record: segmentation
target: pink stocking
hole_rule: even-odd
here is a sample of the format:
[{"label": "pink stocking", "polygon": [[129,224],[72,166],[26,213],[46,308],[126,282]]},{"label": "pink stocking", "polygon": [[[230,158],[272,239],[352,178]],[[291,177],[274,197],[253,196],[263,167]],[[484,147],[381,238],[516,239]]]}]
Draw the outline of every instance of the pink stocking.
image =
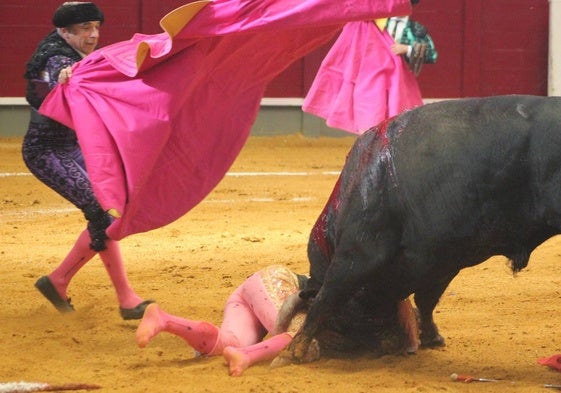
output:
[{"label": "pink stocking", "polygon": [[136,338],[137,344],[141,347],[145,347],[152,338],[162,331],[174,334],[185,340],[193,349],[202,354],[216,355],[217,347],[221,347],[219,340],[219,328],[209,322],[189,320],[169,314],[163,311],[157,304],[153,303],[148,305],[145,311],[136,333]]},{"label": "pink stocking", "polygon": [[105,242],[107,249],[98,253],[101,258],[112,282],[115,289],[120,307],[127,309],[136,307],[140,303],[143,301],[133,290],[128,280],[120,250],[119,244],[116,240],[107,239]]},{"label": "pink stocking", "polygon": [[416,316],[410,301],[408,298],[398,303],[398,317],[400,325],[404,329],[408,336],[408,343],[407,352],[412,353],[416,352],[419,346],[419,331]]},{"label": "pink stocking", "polygon": [[57,268],[48,276],[50,280],[63,300],[67,298],[66,293],[68,285],[75,274],[89,261],[95,256],[96,252],[90,249],[89,245],[90,241],[90,236],[88,231],[84,230],[79,236],[69,253]]},{"label": "pink stocking", "polygon": [[244,370],[256,363],[266,360],[270,360],[276,357],[292,340],[291,334],[287,333],[282,333],[256,344],[241,348],[237,348],[230,346],[224,349],[223,354],[229,365],[230,375],[235,376],[240,376]]}]

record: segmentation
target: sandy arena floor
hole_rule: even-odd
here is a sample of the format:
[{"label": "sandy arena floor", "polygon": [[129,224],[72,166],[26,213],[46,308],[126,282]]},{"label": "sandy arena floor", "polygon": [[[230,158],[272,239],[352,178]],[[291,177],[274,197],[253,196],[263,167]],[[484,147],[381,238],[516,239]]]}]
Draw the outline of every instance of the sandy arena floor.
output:
[{"label": "sandy arena floor", "polygon": [[[116,298],[100,259],[94,258],[75,278],[68,291],[77,310],[73,315],[60,315],[33,287],[36,278],[51,271],[64,256],[85,224],[80,212],[29,174],[20,157],[21,138],[0,139],[0,272],[2,279],[0,286],[0,381],[39,381],[57,384],[76,382],[100,384],[103,392],[343,392],[546,392],[545,383],[561,384],[561,374],[536,363],[537,358],[561,352],[561,336],[558,332],[561,303],[561,238],[552,238],[533,253],[528,269],[513,278],[502,256],[462,272],[445,292],[435,316],[448,345],[439,350],[422,350],[413,356],[346,359],[324,359],[308,365],[294,365],[272,370],[264,362],[249,369],[241,378],[230,377],[221,357],[193,358],[193,350],[175,336],[163,333],[142,350],[135,345],[134,334],[138,322],[120,320]],[[354,138],[307,139],[299,136],[251,138],[228,175],[207,199],[184,217],[166,228],[130,237],[121,242],[129,276],[140,295],[157,300],[163,308],[178,315],[220,323],[223,304],[231,291],[249,274],[269,264],[279,263],[301,272],[307,272],[306,247],[308,234],[330,193],[350,147]],[[502,380],[495,383],[453,383],[449,377],[453,372]],[[245,172],[271,172],[252,177]]]}]

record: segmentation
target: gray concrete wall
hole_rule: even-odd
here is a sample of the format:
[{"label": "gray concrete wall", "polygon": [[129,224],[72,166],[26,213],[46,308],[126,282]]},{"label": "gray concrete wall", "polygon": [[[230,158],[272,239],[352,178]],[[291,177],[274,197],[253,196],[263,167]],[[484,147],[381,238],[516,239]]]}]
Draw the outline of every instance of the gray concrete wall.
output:
[{"label": "gray concrete wall", "polygon": [[11,136],[23,136],[26,130],[29,119],[29,107],[21,105],[0,105],[0,137]]},{"label": "gray concrete wall", "polygon": [[[252,129],[252,135],[263,136],[268,136],[301,133],[305,136],[313,137],[326,136],[347,136],[351,135],[343,131],[327,127],[324,120],[302,112],[301,107],[296,105],[262,105],[255,123]],[[0,104],[0,137],[23,136],[26,131],[29,118],[29,107],[24,104]]]},{"label": "gray concrete wall", "polygon": [[300,133],[307,137],[332,136],[349,136],[350,134],[338,129],[331,128],[325,125],[325,120],[303,112],[300,106],[270,106],[262,105],[257,118],[252,128],[252,135],[257,136],[267,136]]}]

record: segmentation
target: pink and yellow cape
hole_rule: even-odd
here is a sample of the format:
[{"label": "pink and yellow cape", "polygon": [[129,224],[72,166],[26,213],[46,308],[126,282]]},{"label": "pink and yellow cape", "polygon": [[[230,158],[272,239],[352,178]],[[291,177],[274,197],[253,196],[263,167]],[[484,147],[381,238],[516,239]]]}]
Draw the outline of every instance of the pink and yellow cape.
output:
[{"label": "pink and yellow cape", "polygon": [[103,208],[112,212],[118,217],[107,230],[109,237],[118,240],[134,233],[148,231],[165,225],[179,218],[200,202],[222,179],[245,143],[257,114],[266,85],[293,62],[332,39],[347,22],[410,13],[410,0],[216,0],[192,2],[173,11],[161,20],[162,33],[153,35],[136,34],[130,40],[114,44],[96,51],[75,65],[70,83],[57,86],[41,106],[40,112],[74,129],[81,146],[94,192]]}]

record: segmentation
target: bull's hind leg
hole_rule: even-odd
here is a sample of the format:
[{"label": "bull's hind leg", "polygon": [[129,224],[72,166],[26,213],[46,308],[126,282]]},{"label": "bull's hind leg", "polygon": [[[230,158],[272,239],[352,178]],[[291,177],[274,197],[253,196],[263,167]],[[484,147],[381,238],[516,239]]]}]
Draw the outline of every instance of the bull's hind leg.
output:
[{"label": "bull's hind leg", "polygon": [[439,347],[445,345],[445,339],[440,335],[433,318],[433,312],[441,296],[452,280],[457,275],[457,271],[455,273],[440,280],[436,284],[434,283],[415,292],[414,298],[419,314],[419,322],[421,346],[424,347]]}]

